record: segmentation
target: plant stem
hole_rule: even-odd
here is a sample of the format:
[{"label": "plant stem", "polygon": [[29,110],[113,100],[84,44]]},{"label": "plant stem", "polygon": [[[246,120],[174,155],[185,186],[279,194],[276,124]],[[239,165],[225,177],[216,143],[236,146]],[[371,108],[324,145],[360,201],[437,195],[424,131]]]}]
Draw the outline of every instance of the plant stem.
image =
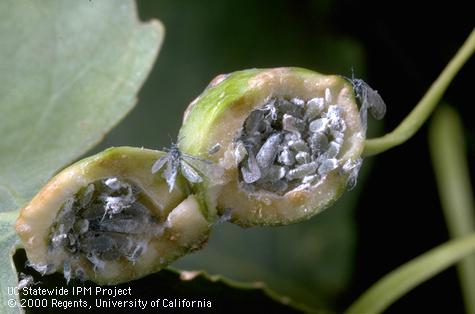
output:
[{"label": "plant stem", "polygon": [[475,28],[461,47],[423,97],[416,106],[402,122],[392,132],[388,133],[381,137],[366,140],[364,153],[365,157],[378,154],[403,143],[413,136],[428,118],[441,98],[450,83],[463,65],[468,60],[475,50]]},{"label": "plant stem", "polygon": [[475,233],[470,234],[472,235],[447,242],[427,252],[403,265],[386,275],[360,296],[348,309],[345,313],[363,313],[367,314],[372,313],[380,313],[389,307],[395,301],[419,284],[430,278],[454,264],[463,258],[475,252]]},{"label": "plant stem", "polygon": [[[437,110],[430,126],[429,135],[431,155],[438,186],[439,193],[449,233],[452,238],[456,238],[465,236],[475,231],[475,209],[466,155],[462,124],[456,111],[448,107],[442,107]],[[458,273],[467,313],[475,313],[475,255],[472,255],[462,260],[457,266]]]}]

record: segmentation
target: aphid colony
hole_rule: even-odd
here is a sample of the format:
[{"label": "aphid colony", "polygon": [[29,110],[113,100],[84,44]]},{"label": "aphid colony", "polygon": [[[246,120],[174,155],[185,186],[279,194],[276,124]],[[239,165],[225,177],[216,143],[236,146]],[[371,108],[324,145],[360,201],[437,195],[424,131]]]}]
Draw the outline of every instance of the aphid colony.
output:
[{"label": "aphid colony", "polygon": [[288,99],[281,97],[270,98],[264,105],[250,113],[236,141],[235,158],[239,165],[242,179],[245,187],[254,190],[264,190],[281,194],[298,187],[305,187],[316,183],[328,173],[340,166],[338,156],[344,140],[346,127],[341,109],[332,103],[331,91],[327,88],[323,97],[318,97],[307,100],[296,98]]},{"label": "aphid colony", "polygon": [[[67,200],[61,209],[52,228],[51,241],[49,247],[50,254],[54,256],[56,252],[67,251],[73,258],[79,258],[81,254],[93,265],[94,269],[104,267],[106,261],[124,257],[133,263],[146,249],[151,236],[163,231],[163,227],[150,213],[143,202],[145,199],[134,185],[113,177],[92,183]],[[72,277],[82,278],[82,268],[71,269],[71,263],[67,260],[62,268],[67,281]]]},{"label": "aphid colony", "polygon": [[209,87],[187,109],[178,142],[165,152],[129,147],[112,148],[74,164],[56,175],[22,211],[16,223],[16,229],[25,247],[30,265],[44,274],[62,270],[66,279],[76,278],[95,281],[100,284],[114,284],[138,278],[157,271],[181,256],[198,249],[206,242],[213,224],[229,220],[242,226],[283,225],[308,219],[333,203],[343,193],[344,187],[354,187],[362,159],[368,111],[378,119],[385,114],[385,105],[378,93],[361,80],[321,74],[300,68],[277,68],[273,69],[253,69],[234,72]]}]

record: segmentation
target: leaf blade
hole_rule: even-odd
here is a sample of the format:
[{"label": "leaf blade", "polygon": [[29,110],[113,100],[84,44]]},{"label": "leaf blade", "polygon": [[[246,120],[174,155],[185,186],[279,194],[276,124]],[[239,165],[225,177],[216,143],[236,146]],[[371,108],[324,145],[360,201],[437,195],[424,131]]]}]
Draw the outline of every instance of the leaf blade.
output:
[{"label": "leaf blade", "polygon": [[[162,42],[164,31],[160,21],[141,23],[138,19],[134,0],[123,1],[119,6],[115,1],[78,1],[70,2],[46,1],[38,2],[30,0],[20,1],[7,0],[0,3],[0,56],[0,146],[0,239],[0,250],[5,253],[12,251],[17,239],[12,226],[19,208],[25,205],[46,181],[59,170],[88,151],[133,108],[136,102],[136,95],[152,67]],[[17,278],[10,254],[2,254],[0,258],[0,313],[18,313],[20,308],[7,306],[7,300],[16,297],[7,295],[7,287],[16,287]]]},{"label": "leaf blade", "polygon": [[132,109],[136,101],[136,94],[150,70],[163,38],[163,28],[157,20],[141,25],[136,16],[135,2],[127,1],[118,6],[112,1],[67,3],[50,1],[39,4],[33,1],[18,2],[5,0],[0,6],[0,37],[4,43],[0,49],[1,56],[8,56],[0,62],[0,131],[3,135],[0,141],[0,188],[2,195],[0,211],[12,210],[24,205],[55,172],[89,150]]}]

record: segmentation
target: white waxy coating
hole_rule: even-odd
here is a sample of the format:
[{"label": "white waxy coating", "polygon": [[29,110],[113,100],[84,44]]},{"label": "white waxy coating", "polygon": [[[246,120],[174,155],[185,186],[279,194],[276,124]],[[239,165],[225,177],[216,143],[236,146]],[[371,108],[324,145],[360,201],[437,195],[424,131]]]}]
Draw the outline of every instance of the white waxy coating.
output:
[{"label": "white waxy coating", "polygon": [[[290,190],[307,184],[317,184],[323,174],[330,172],[338,167],[338,156],[344,140],[344,132],[346,128],[341,109],[332,103],[332,95],[331,90],[326,88],[323,97],[314,97],[308,100],[297,98],[288,99],[282,98],[271,98],[264,104],[250,113],[236,142],[234,151],[235,159],[240,169],[240,178],[255,190],[261,189],[277,193]],[[257,152],[256,156],[249,151]],[[286,190],[282,190],[285,186]]]}]

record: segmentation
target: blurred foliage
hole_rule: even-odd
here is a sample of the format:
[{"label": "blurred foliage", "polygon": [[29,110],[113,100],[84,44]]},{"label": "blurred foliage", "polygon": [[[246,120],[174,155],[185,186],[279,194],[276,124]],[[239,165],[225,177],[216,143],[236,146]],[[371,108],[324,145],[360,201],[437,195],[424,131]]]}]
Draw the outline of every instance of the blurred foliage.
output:
[{"label": "blurred foliage", "polygon": [[[145,79],[156,56],[163,36],[163,31],[158,22],[145,25],[140,25],[134,15],[135,3],[127,0],[120,7],[109,1],[91,4],[77,3],[73,6],[55,1],[48,1],[40,5],[33,1],[16,2],[3,0],[0,5],[0,37],[2,41],[0,67],[0,132],[2,136],[0,143],[0,211],[14,210],[24,205],[54,173],[96,145],[108,131],[120,121],[132,108],[136,101],[136,94]],[[106,37],[107,44],[101,45]]]},{"label": "blurred foliage", "polygon": [[[332,2],[272,1],[238,1],[206,1],[206,5],[192,0],[181,1],[163,0],[152,2],[139,2],[139,11],[142,19],[159,18],[165,24],[167,31],[161,54],[153,71],[140,94],[139,104],[123,122],[107,136],[99,150],[109,146],[128,145],[160,148],[170,145],[170,138],[175,139],[186,107],[206,86],[218,74],[254,67],[301,66],[324,73],[350,75],[352,66],[359,75],[364,74],[363,48],[354,40],[335,33],[327,26]],[[285,227],[242,229],[227,223],[216,227],[207,246],[202,250],[186,257],[173,265],[187,269],[203,269],[212,274],[220,274],[236,280],[265,282],[274,290],[318,308],[330,308],[348,285],[351,276],[356,235],[353,214],[358,188],[338,201],[336,205],[307,222]]]},{"label": "blurred foliage", "polygon": [[[157,54],[163,34],[161,26],[156,22],[148,24],[139,23],[135,14],[135,3],[130,0],[118,5],[113,1],[103,1],[95,3],[81,2],[68,3],[55,1],[0,1],[0,10],[0,102],[0,223],[0,313],[18,312],[19,308],[7,307],[7,287],[17,286],[16,274],[11,261],[12,245],[18,240],[12,226],[18,214],[18,210],[26,204],[54,173],[86,152],[99,142],[103,136],[129,112],[136,102],[136,94],[146,77]],[[106,37],[107,44],[101,45]]]}]

